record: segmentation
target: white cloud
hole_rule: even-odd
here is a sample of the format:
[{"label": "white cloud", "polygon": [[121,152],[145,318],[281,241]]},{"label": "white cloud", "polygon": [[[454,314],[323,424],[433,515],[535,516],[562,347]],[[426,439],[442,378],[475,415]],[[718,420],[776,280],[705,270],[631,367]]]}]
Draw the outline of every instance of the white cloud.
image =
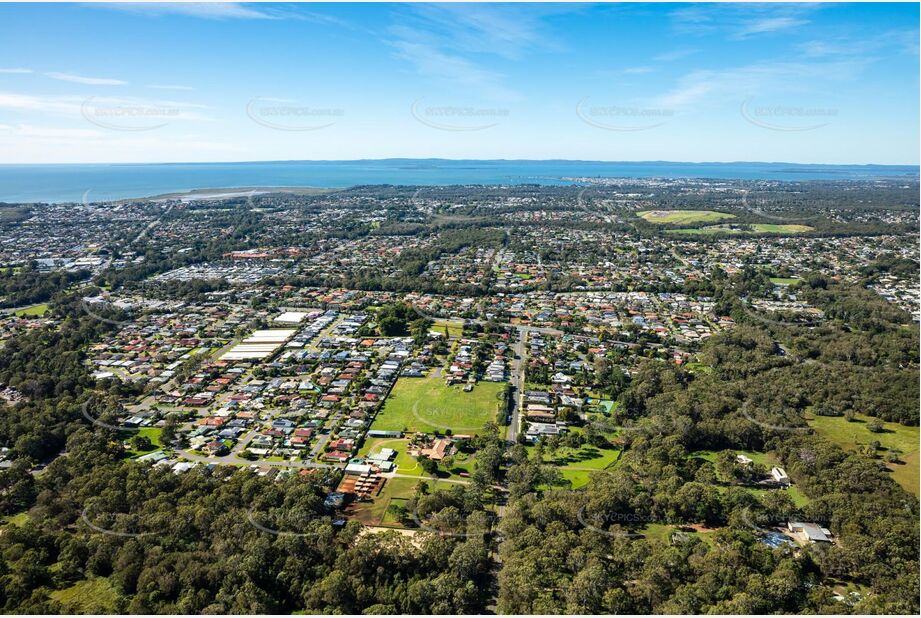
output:
[{"label": "white cloud", "polygon": [[[411,63],[418,73],[472,91],[472,96],[483,96],[493,99],[513,99],[521,96],[504,83],[506,76],[494,68],[502,60],[519,60],[527,53],[536,50],[561,50],[562,46],[547,28],[546,19],[554,15],[583,11],[583,6],[540,4],[519,5],[513,4],[441,3],[408,5],[399,15],[399,21],[388,30],[393,40],[384,41],[397,49],[399,57]],[[485,57],[492,57],[492,62],[483,61]]]},{"label": "white cloud", "polygon": [[132,118],[140,118],[147,117],[155,119],[162,117],[171,122],[175,120],[209,122],[214,120],[200,112],[208,107],[203,105],[179,101],[118,97],[43,96],[18,93],[0,92],[0,109],[12,110],[22,112],[45,113],[68,116],[79,118],[82,123],[98,116]]},{"label": "white cloud", "polygon": [[468,91],[473,90],[472,94],[503,99],[515,98],[519,96],[502,84],[503,76],[496,72],[485,69],[460,56],[444,52],[430,45],[406,40],[398,40],[391,43],[398,51],[398,56],[411,63],[420,74],[439,80],[457,88]]},{"label": "white cloud", "polygon": [[406,18],[413,29],[426,32],[440,45],[460,51],[495,54],[508,58],[519,58],[528,50],[538,48],[558,48],[559,44],[553,40],[544,27],[542,20],[549,15],[577,10],[581,7],[532,4],[523,7],[512,4],[477,4],[473,3],[459,4],[444,3],[413,5],[413,12]]},{"label": "white cloud", "polygon": [[31,69],[23,68],[0,68],[0,74],[29,74],[34,72]]},{"label": "white cloud", "polygon": [[210,2],[206,3],[168,2],[162,3],[136,2],[138,3],[100,3],[90,5],[96,8],[104,8],[142,15],[160,16],[172,14],[211,19],[273,19],[277,17],[264,10],[253,8],[237,3]]},{"label": "white cloud", "polygon": [[885,51],[908,54],[915,56],[919,54],[918,45],[919,34],[918,30],[893,30],[870,36],[862,32],[860,36],[845,36],[811,40],[801,43],[797,47],[804,55],[814,58],[820,58],[836,56],[843,57],[863,57]]},{"label": "white cloud", "polygon": [[623,72],[625,74],[646,74],[655,70],[651,67],[647,66],[639,66],[637,67],[632,67],[624,69]]},{"label": "white cloud", "polygon": [[857,76],[870,61],[815,63],[763,63],[723,70],[695,70],[682,77],[672,89],[653,99],[656,106],[668,108],[684,107],[718,97],[722,100],[742,101],[745,97],[764,93],[772,93],[776,96],[791,96],[790,93],[799,92],[795,97],[800,98],[820,84],[851,79]]},{"label": "white cloud", "polygon": [[806,20],[798,19],[791,17],[773,17],[769,18],[755,20],[744,23],[739,31],[733,36],[738,39],[744,39],[756,34],[769,33],[789,29],[810,23]]},{"label": "white cloud", "polygon": [[102,135],[101,131],[90,129],[36,126],[27,124],[21,124],[16,126],[2,125],[6,132],[17,136],[38,138],[55,139],[63,138],[66,139],[98,137]]},{"label": "white cloud", "polygon": [[705,4],[682,7],[669,13],[673,26],[678,32],[703,36],[723,33],[733,40],[743,40],[756,35],[773,33],[801,26],[810,23],[805,17],[815,11],[820,10],[822,6],[803,4],[767,4],[746,3],[742,4]]},{"label": "white cloud", "polygon": [[696,49],[680,49],[673,51],[659,54],[653,57],[653,60],[663,62],[670,62],[678,60],[698,52]]},{"label": "white cloud", "polygon": [[46,72],[44,76],[57,80],[83,84],[90,85],[127,85],[128,82],[116,79],[88,77],[73,74],[57,72]]},{"label": "white cloud", "polygon": [[195,89],[193,87],[181,85],[162,84],[151,84],[146,87],[160,90],[187,91],[191,91]]},{"label": "white cloud", "polygon": [[39,96],[17,93],[8,93],[0,92],[0,109],[7,109],[21,111],[38,112],[77,115],[80,110],[80,99],[76,97],[55,97]]}]

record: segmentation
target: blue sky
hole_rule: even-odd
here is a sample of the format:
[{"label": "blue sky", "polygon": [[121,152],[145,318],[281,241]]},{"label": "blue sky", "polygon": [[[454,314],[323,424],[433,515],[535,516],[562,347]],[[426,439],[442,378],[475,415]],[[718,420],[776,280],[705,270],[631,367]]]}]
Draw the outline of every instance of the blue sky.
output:
[{"label": "blue sky", "polygon": [[607,4],[137,4],[0,5],[0,163],[227,161],[408,157],[711,161],[915,164],[919,163],[919,8],[917,4]]}]

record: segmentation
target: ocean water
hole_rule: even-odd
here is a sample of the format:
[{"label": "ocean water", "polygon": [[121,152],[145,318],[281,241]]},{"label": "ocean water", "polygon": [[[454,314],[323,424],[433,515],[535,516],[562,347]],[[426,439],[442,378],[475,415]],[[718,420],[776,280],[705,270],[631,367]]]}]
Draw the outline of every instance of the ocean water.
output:
[{"label": "ocean water", "polygon": [[0,203],[100,201],[150,196],[208,188],[252,187],[314,187],[341,188],[364,184],[424,185],[479,184],[566,184],[565,177],[687,178],[791,180],[868,179],[884,177],[919,178],[918,166],[851,165],[811,165],[780,163],[707,163],[480,160],[389,159],[385,160],[252,162],[242,163],[17,165],[0,165]]}]

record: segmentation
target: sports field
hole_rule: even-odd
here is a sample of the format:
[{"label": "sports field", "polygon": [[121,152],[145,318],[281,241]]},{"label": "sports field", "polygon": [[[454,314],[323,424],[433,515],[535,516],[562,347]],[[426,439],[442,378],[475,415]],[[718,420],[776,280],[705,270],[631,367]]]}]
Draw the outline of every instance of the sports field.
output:
[{"label": "sports field", "polygon": [[441,378],[403,378],[398,380],[384,406],[372,424],[371,429],[392,431],[442,433],[449,429],[455,434],[477,434],[486,422],[495,422],[497,418],[499,398],[505,383],[479,382],[470,393],[464,392],[462,386],[447,386]]},{"label": "sports field", "polygon": [[717,221],[735,218],[733,214],[707,210],[651,210],[647,211],[640,211],[636,214],[650,223],[663,224],[682,224]]},{"label": "sports field", "polygon": [[909,492],[919,496],[919,428],[903,426],[897,423],[883,422],[884,432],[874,433],[868,430],[866,424],[873,418],[858,414],[855,422],[850,422],[844,417],[815,416],[807,419],[808,424],[823,436],[847,450],[854,450],[866,445],[872,441],[878,441],[881,446],[880,455],[885,456],[890,449],[897,449],[901,452],[900,459],[906,463],[900,464],[887,464],[892,471],[892,478]]}]

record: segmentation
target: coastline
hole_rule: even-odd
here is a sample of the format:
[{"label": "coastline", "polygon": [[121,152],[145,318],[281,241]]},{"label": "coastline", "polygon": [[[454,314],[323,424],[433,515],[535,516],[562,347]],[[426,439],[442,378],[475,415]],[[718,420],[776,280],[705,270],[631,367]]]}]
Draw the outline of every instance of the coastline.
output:
[{"label": "coastline", "polygon": [[631,162],[615,163],[584,161],[461,161],[420,159],[349,162],[313,162],[111,165],[89,164],[59,165],[0,165],[0,202],[12,204],[114,202],[134,200],[211,199],[249,192],[307,194],[364,185],[434,186],[509,185],[525,184],[556,185],[573,184],[571,178],[696,179],[719,182],[748,181],[820,181],[833,182],[853,180],[900,179],[917,182],[920,168],[912,166],[857,165],[853,166],[775,163],[740,163],[690,164],[674,162]]},{"label": "coastline", "polygon": [[253,187],[232,187],[202,188],[135,198],[127,198],[116,201],[122,202],[142,200],[149,201],[156,201],[179,200],[185,202],[216,199],[225,199],[236,197],[275,194],[316,195],[334,192],[340,189],[305,186],[300,187],[296,186],[273,187],[269,186],[257,186]]}]

